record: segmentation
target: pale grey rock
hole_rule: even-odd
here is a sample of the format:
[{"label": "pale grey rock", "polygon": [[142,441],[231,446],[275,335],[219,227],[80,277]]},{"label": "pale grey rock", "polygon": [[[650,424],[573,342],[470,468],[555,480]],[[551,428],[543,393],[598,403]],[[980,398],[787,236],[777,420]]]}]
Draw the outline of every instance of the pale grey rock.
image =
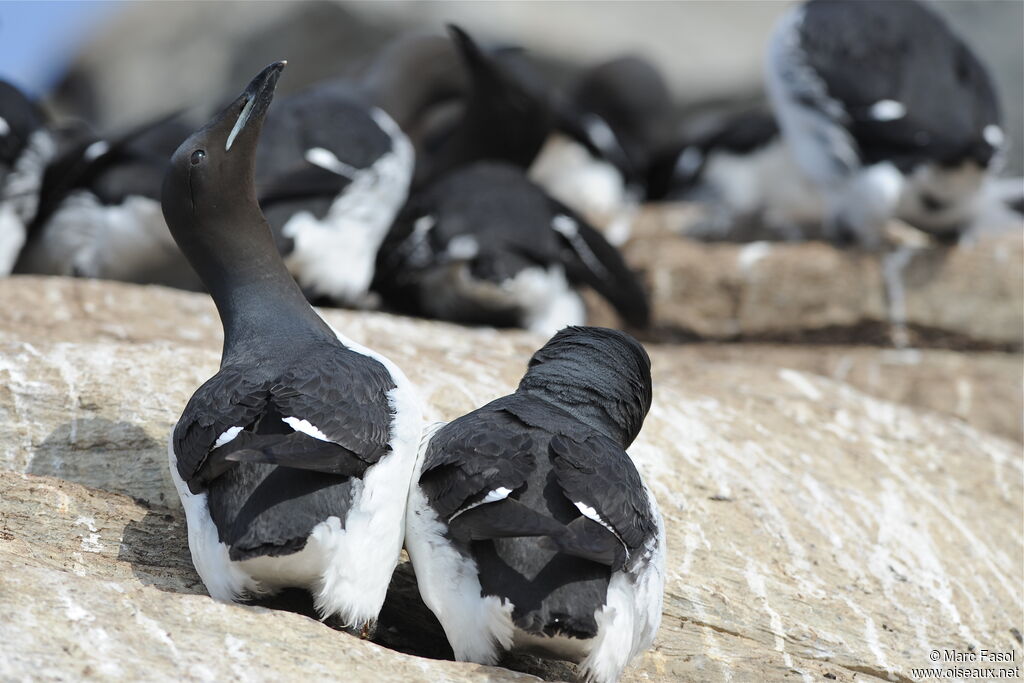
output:
[{"label": "pale grey rock", "polygon": [[[801,370],[778,355],[777,364],[652,347],[656,402],[631,453],[658,498],[668,529],[668,581],[664,619],[654,647],[627,672],[626,681],[718,681],[819,680],[826,672],[841,681],[912,680],[912,667],[929,666],[930,649],[1017,649],[1024,580],[1024,490],[1021,445],[968,426],[960,419],[879,400],[846,384]],[[216,368],[220,338],[209,302],[203,296],[125,285],[22,278],[0,284],[0,296],[27,287],[64,322],[52,327],[24,310],[0,330],[0,496],[0,679],[223,679],[340,678],[351,680],[507,680],[508,670],[429,660],[389,651],[295,614],[218,604],[206,597],[190,565],[180,509],[166,478],[165,436],[191,391]],[[528,334],[475,330],[369,313],[329,312],[326,317],[348,335],[391,356],[419,386],[431,419],[450,419],[512,389],[541,339]],[[405,567],[398,573],[379,639],[414,653],[441,654]],[[525,660],[510,662],[547,678],[567,678],[573,671]]]}]

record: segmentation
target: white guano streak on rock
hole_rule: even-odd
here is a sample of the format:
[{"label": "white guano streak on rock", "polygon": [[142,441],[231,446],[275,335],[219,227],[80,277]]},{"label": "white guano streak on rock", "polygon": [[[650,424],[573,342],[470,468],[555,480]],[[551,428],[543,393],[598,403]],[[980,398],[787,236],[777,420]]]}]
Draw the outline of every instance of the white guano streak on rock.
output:
[{"label": "white guano streak on rock", "polygon": [[227,652],[231,669],[239,681],[246,683],[257,680],[246,665],[250,664],[252,658],[246,651],[246,642],[229,634],[225,634],[224,640],[225,648]]},{"label": "white guano streak on rock", "polygon": [[[1006,604],[1012,604],[1016,597],[1016,591],[1012,588],[1013,584],[995,564],[992,559],[990,548],[978,539],[974,533],[964,525],[962,521],[951,514],[945,505],[937,504],[933,496],[927,491],[922,491],[921,496],[927,505],[935,510],[950,526],[958,531],[972,548],[972,555],[982,561],[989,569],[1002,587],[1005,592]],[[891,458],[887,454],[884,447],[877,447],[872,449],[872,453],[892,474],[895,479],[902,482],[909,481],[907,473]],[[946,608],[951,617],[955,616],[959,625],[959,616],[951,602]],[[945,577],[946,573],[941,567],[939,560],[935,556],[935,564],[939,565],[940,576]],[[948,600],[951,596],[944,589],[942,593]],[[907,539],[900,539],[905,543]]]},{"label": "white guano streak on rock", "polygon": [[[905,609],[894,598],[897,580],[904,581],[913,580],[915,584],[922,587],[957,626],[962,638],[968,638],[967,642],[973,642],[964,627],[958,612],[951,602],[952,596],[946,574],[930,537],[915,527],[892,480],[885,479],[880,483],[881,499],[874,509],[877,515],[877,537],[867,547],[873,548],[866,564],[872,575],[881,583],[884,594],[913,626],[918,643],[923,647],[930,649],[924,619],[921,615]],[[905,548],[909,543],[912,553],[900,552],[896,558],[889,549],[893,547]],[[908,567],[904,562],[911,562],[916,566]]]},{"label": "white guano streak on rock", "polygon": [[81,546],[81,550],[92,553],[99,553],[105,550],[105,546],[100,542],[100,535],[96,526],[94,518],[82,516],[75,521],[75,526],[85,526],[90,533],[86,536],[82,535]]},{"label": "white guano streak on rock", "polygon": [[787,368],[783,368],[778,371],[779,377],[791,385],[807,398],[812,401],[816,401],[822,399],[823,395],[809,380],[803,373]]},{"label": "white guano streak on rock", "polygon": [[787,668],[798,671],[806,683],[811,683],[812,679],[807,672],[795,668],[791,655],[785,650],[785,634],[781,617],[777,611],[772,608],[768,601],[764,575],[758,569],[757,564],[752,558],[748,558],[745,574],[748,586],[755,595],[759,598],[766,613],[768,614],[772,632],[775,641],[774,645],[776,650],[781,653],[784,662]]},{"label": "white guano streak on rock", "polygon": [[877,628],[872,617],[868,615],[865,611],[847,596],[842,596],[842,599],[852,611],[865,621],[864,631],[865,639],[870,650],[876,658],[876,662],[880,668],[884,670],[889,674],[889,678],[892,679],[894,670],[888,663],[879,640]]},{"label": "white guano streak on rock", "polygon": [[[173,660],[177,661],[181,659],[179,650],[168,632],[155,620],[146,615],[140,610],[138,605],[128,598],[124,598],[121,602],[126,609],[132,612],[136,623],[168,649]],[[115,588],[118,584],[111,584],[110,588]]]},{"label": "white guano streak on rock", "polygon": [[[752,476],[754,484],[751,488],[758,497],[760,506],[766,511],[786,546],[793,568],[793,573],[801,592],[814,599],[823,599],[827,594],[825,583],[819,578],[807,556],[805,545],[797,539],[791,530],[786,517],[773,501],[777,495],[780,482],[785,482],[792,474],[792,468],[788,468],[770,458],[760,445],[749,440],[743,444],[740,460],[736,462],[738,468],[743,462],[747,463],[747,471]],[[778,478],[761,472],[760,462],[778,472]],[[765,526],[771,529],[772,523]]]},{"label": "white guano streak on rock", "polygon": [[[28,363],[22,360],[23,356],[0,354],[0,380],[6,375],[6,381],[1,383],[7,386],[11,395],[15,415],[4,416],[9,424],[27,425],[31,423],[31,416],[27,414],[23,396],[32,395],[31,385],[40,383],[29,381],[23,373],[22,368],[27,367]],[[16,470],[27,469],[27,462],[23,462],[32,449],[32,435],[29,428],[19,430],[21,434],[20,444],[8,442],[5,446],[4,462],[6,466]],[[17,346],[25,350],[32,348],[26,343],[22,343]]]}]

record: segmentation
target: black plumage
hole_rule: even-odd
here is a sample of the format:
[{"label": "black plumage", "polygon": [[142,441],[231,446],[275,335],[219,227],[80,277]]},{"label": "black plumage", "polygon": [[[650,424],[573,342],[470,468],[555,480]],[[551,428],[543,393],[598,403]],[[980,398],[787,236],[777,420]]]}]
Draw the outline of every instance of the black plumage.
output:
[{"label": "black plumage", "polygon": [[526,169],[532,163],[551,131],[555,120],[546,85],[520,62],[518,66],[504,63],[499,55],[484,50],[470,35],[458,26],[449,25],[449,32],[462,60],[468,83],[460,112],[450,124],[433,133],[418,149],[415,186],[420,187],[432,183],[454,169],[483,160],[500,160]]},{"label": "black plumage", "polygon": [[[936,13],[917,0],[890,0],[886,2],[862,2],[858,0],[811,0],[803,6],[803,19],[798,30],[799,45],[808,65],[824,85],[827,96],[841,104],[844,125],[856,142],[861,160],[865,165],[888,160],[905,172],[925,160],[951,167],[969,160],[986,167],[999,146],[986,139],[985,127],[1001,123],[998,99],[989,74],[971,50]],[[873,105],[889,99],[903,106],[906,114],[891,120],[873,113]]]},{"label": "black plumage", "polygon": [[324,149],[350,168],[352,173],[368,168],[392,149],[392,140],[373,119],[370,112],[371,104],[348,81],[334,81],[321,84],[281,100],[266,120],[257,155],[257,190],[263,210],[275,234],[279,235],[284,224],[296,211],[309,210],[311,202],[316,218],[323,218],[330,203],[350,185],[353,176],[328,170],[309,161],[307,154],[310,149]]},{"label": "black plumage", "polygon": [[0,188],[3,187],[6,174],[10,171],[28,144],[31,134],[46,126],[46,118],[40,107],[22,91],[11,83],[0,79],[0,118],[3,122],[0,126]]},{"label": "black plumage", "polygon": [[616,249],[575,213],[549,196],[514,166],[498,163],[482,162],[459,169],[412,196],[378,253],[376,289],[390,306],[405,312],[424,314],[460,322],[499,325],[523,325],[530,307],[545,302],[513,300],[478,294],[471,286],[460,289],[444,280],[441,273],[455,271],[465,274],[464,279],[499,286],[525,270],[563,267],[570,283],[590,285],[609,300],[626,320],[639,328],[647,324],[649,312],[645,290]]},{"label": "black plumage", "polygon": [[[244,438],[248,434],[288,435],[288,440],[271,439],[268,443],[275,451],[268,456],[283,465],[300,466],[305,458],[313,458],[318,447],[336,458],[358,458],[362,469],[380,460],[389,450],[389,428],[392,417],[385,394],[396,386],[383,366],[351,352],[329,334],[317,335],[301,341],[292,339],[285,348],[262,350],[267,358],[255,365],[248,353],[224,363],[219,372],[193,394],[175,429],[175,448],[179,473],[185,482],[210,480],[203,471],[214,454],[229,458],[235,450],[260,450],[260,440]],[[327,441],[315,439],[279,423],[286,417],[300,417],[315,426]],[[227,444],[215,449],[214,444],[224,432],[233,427],[242,427],[242,433]],[[332,471],[342,466],[329,463],[315,469]],[[268,431],[269,423],[284,432]],[[288,449],[289,441],[298,442]]]},{"label": "black plumage", "polygon": [[387,360],[342,338],[318,316],[286,269],[257,202],[254,176],[260,130],[283,62],[267,67],[231,105],[182,144],[172,158],[163,189],[163,209],[173,236],[213,296],[225,330],[221,370],[196,391],[178,421],[172,439],[172,473],[190,525],[190,546],[197,569],[212,596],[226,601],[290,586],[312,591],[321,615],[338,614],[348,623],[361,626],[376,619],[401,545],[404,495],[392,496],[393,490],[406,491],[420,420],[406,380]]},{"label": "black plumage", "polygon": [[[386,394],[396,385],[382,364],[347,350],[334,336],[315,334],[304,340],[291,339],[286,348],[265,348],[256,359],[246,352],[237,358],[228,357],[219,372],[194,393],[175,428],[174,441],[178,473],[193,493],[209,492],[210,508],[222,542],[227,544],[234,561],[268,552],[272,557],[285,547],[292,553],[302,548],[314,525],[334,515],[344,522],[352,494],[352,477],[361,477],[369,467],[388,454],[392,416]],[[322,438],[309,436],[283,421],[290,416],[306,421],[322,433]],[[218,448],[216,439],[235,426],[243,430]]]},{"label": "black plumage", "polygon": [[666,143],[652,154],[646,169],[646,198],[653,201],[682,198],[699,186],[702,173],[709,158],[715,154],[750,155],[779,139],[779,126],[773,115],[768,111],[754,108],[723,116],[712,125],[696,133],[681,136]]},{"label": "black plumage", "polygon": [[146,122],[117,134],[102,137],[84,129],[64,134],[63,148],[44,168],[35,212],[28,224],[26,241],[13,271],[17,272],[95,277],[165,285],[194,290],[202,288],[197,276],[175,245],[159,212],[160,192],[169,157],[190,131],[176,112]]},{"label": "black plumage", "polygon": [[[642,346],[622,331],[581,327],[563,329],[535,354],[517,392],[498,399],[438,429],[423,451],[418,485],[430,509],[445,526],[449,542],[477,568],[482,594],[511,602],[513,626],[533,636],[593,639],[600,629],[596,616],[605,604],[610,580],[616,572],[640,571],[650,560],[660,523],[647,490],[625,450],[637,435],[651,404],[650,361]],[[409,549],[417,572],[434,560],[418,545]],[[421,586],[429,603],[436,599],[431,586]],[[452,642],[458,656],[463,643]],[[445,624],[451,639],[454,625]],[[424,515],[413,508],[409,517]]]},{"label": "black plumage", "polygon": [[650,61],[635,55],[623,55],[595,65],[583,71],[566,89],[560,127],[618,168],[629,185],[643,184],[643,171],[649,164],[651,155],[667,132],[673,107],[668,87],[660,71]]},{"label": "black plumage", "polygon": [[997,96],[988,72],[967,45],[926,3],[910,0],[879,2],[849,0],[810,0],[782,16],[768,50],[767,87],[785,142],[801,175],[819,188],[824,208],[823,233],[832,240],[879,247],[888,221],[896,217],[944,240],[967,232],[978,216],[988,174],[996,167],[1005,142]]}]

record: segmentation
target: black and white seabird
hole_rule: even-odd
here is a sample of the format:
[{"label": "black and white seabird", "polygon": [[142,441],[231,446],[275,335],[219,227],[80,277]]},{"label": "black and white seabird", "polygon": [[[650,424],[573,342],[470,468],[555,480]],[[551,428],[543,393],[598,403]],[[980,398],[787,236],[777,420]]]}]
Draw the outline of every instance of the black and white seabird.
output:
[{"label": "black and white seabird", "polygon": [[0,276],[10,273],[24,245],[29,225],[36,213],[45,169],[56,153],[57,147],[54,137],[48,129],[46,118],[35,102],[13,84],[0,80]]},{"label": "black and white seabird", "polygon": [[160,209],[160,190],[169,157],[191,130],[174,113],[145,123],[119,135],[102,137],[89,132],[77,134],[45,167],[37,208],[29,224],[27,240],[15,267],[15,272],[99,278],[147,284],[159,284],[194,290],[201,288],[199,279],[175,244]]},{"label": "black and white seabird", "polygon": [[601,227],[613,243],[620,244],[628,238],[632,219],[642,195],[648,159],[669,122],[672,105],[667,85],[656,66],[644,58],[634,55],[623,55],[583,70],[567,88],[562,98],[556,100],[557,119],[556,128],[530,170],[530,176],[558,199]]},{"label": "black and white seabird", "polygon": [[322,616],[337,615],[344,623],[358,628],[376,620],[402,545],[406,496],[421,429],[418,399],[402,371],[385,358],[341,336],[317,315],[285,268],[256,198],[254,171],[258,136],[284,62],[277,62],[261,72],[232,104],[178,147],[163,186],[163,209],[171,232],[213,296],[225,333],[220,371],[194,393],[174,429],[169,449],[170,471],[186,512],[193,563],[212,597],[225,601],[254,597],[288,587],[309,589]]},{"label": "black and white seabird", "polygon": [[665,571],[665,531],[656,503],[625,450],[638,435],[653,398],[649,358],[642,346],[625,333],[601,328],[575,327],[561,331],[531,358],[528,370],[515,391],[449,423],[436,426],[424,436],[410,493],[406,541],[422,598],[441,623],[458,660],[492,664],[509,648],[580,662],[587,679],[603,683],[615,682],[632,658],[651,645],[661,617]]},{"label": "black and white seabird", "polygon": [[574,287],[586,283],[612,303],[623,318],[635,327],[646,327],[650,312],[644,288],[617,250],[579,216],[549,196],[516,166],[494,162],[479,162],[459,169],[412,196],[380,250],[375,286],[387,305],[400,311],[464,323],[523,327],[547,336],[568,325],[585,323],[585,305]]},{"label": "black and white seabird", "polygon": [[771,112],[760,107],[716,116],[700,130],[668,143],[653,156],[647,172],[647,197],[649,201],[684,200],[699,202],[707,208],[705,217],[688,231],[689,235],[711,240],[746,241],[750,239],[799,240],[820,234],[824,211],[819,188],[800,172]]},{"label": "black and white seabird", "polygon": [[[627,154],[606,121],[596,112],[598,105],[582,96],[575,103],[555,92],[543,72],[519,46],[501,46],[485,49],[459,26],[449,25],[448,29],[466,74],[462,98],[456,105],[446,102],[443,116],[419,139],[414,187],[421,189],[456,169],[481,161],[499,161],[529,170],[532,178],[589,221],[595,222],[618,244],[626,239],[635,205],[632,182],[635,178]],[[636,93],[620,93],[632,99]]]},{"label": "black and white seabird", "polygon": [[972,51],[935,12],[915,0],[864,2],[857,0],[811,0],[792,9],[781,19],[770,43],[767,62],[767,87],[780,127],[801,171],[819,186],[824,197],[827,235],[836,239],[852,238],[869,247],[879,244],[883,223],[894,216],[938,237],[956,237],[968,223],[987,172],[997,164],[1004,141],[997,98],[990,76]]},{"label": "black and white seabird", "polygon": [[[416,55],[433,55],[436,38],[420,36],[398,40],[398,46],[388,46],[361,77],[328,80],[281,100],[267,118],[257,156],[257,184],[261,204],[285,259],[286,266],[312,301],[324,300],[333,304],[362,307],[373,305],[368,295],[378,248],[406,200],[415,164],[415,150],[403,128],[406,118],[414,116],[422,98],[428,97],[429,83],[415,81]],[[390,92],[395,88],[406,90],[401,95]]]},{"label": "black and white seabird", "polygon": [[526,169],[532,164],[552,129],[555,118],[544,83],[528,70],[504,63],[498,55],[484,50],[465,30],[450,24],[448,29],[465,69],[467,82],[462,110],[449,124],[427,138],[418,151],[415,186],[421,187],[431,183],[455,169],[483,160],[502,161]]}]

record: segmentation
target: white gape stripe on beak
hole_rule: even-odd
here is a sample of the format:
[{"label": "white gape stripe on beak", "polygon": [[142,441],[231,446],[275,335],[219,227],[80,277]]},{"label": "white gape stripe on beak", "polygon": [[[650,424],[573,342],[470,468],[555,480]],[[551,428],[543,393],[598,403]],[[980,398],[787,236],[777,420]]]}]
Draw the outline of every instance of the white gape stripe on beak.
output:
[{"label": "white gape stripe on beak", "polygon": [[247,101],[238,118],[226,141],[225,151],[229,151],[237,135],[245,125],[249,116],[254,103],[254,98]]}]

